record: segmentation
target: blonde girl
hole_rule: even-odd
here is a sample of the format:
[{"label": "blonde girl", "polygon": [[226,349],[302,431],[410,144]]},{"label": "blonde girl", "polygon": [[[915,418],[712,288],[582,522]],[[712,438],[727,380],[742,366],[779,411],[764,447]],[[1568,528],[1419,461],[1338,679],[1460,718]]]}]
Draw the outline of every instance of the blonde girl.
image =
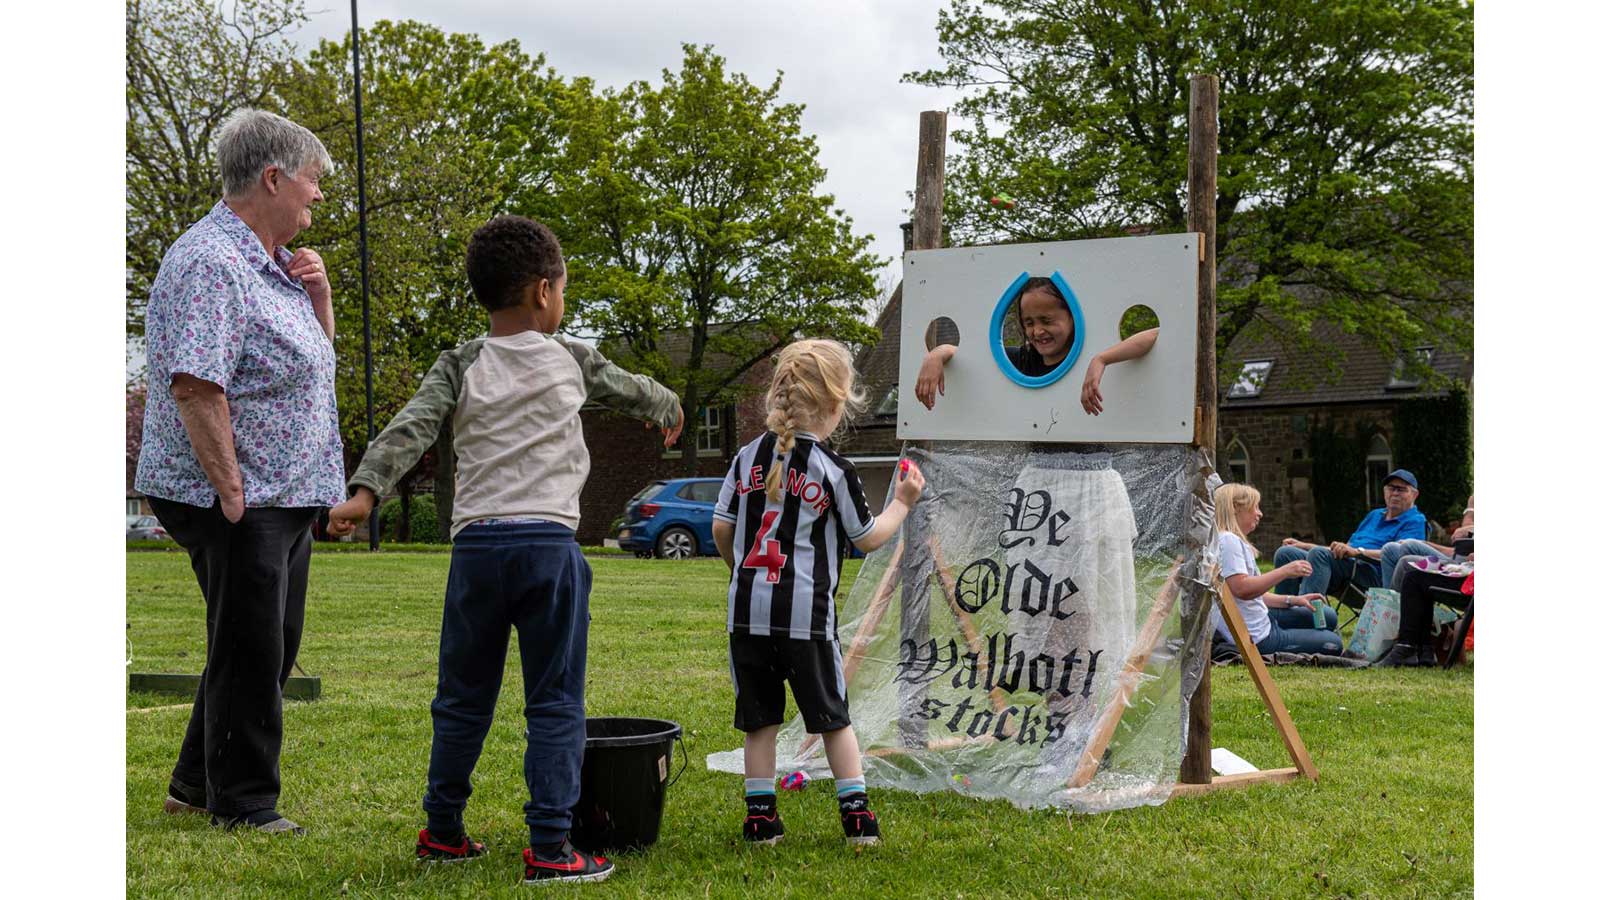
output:
[{"label": "blonde girl", "polygon": [[833,603],[849,543],[869,553],[894,535],[923,490],[924,479],[913,463],[903,462],[892,502],[874,518],[853,464],[824,444],[845,417],[859,410],[862,398],[846,348],[831,340],[800,340],[779,354],[767,395],[768,431],[739,450],[724,482],[714,515],[713,537],[730,570],[729,601],[730,668],[734,684],[734,725],[745,734],[745,841],[772,845],[784,835],[776,804],[776,738],[785,717],[785,681],[811,734],[821,734],[836,784],[843,833],[851,843],[877,843],[878,822],[869,808],[856,737],[850,723]]},{"label": "blonde girl", "polygon": [[[1220,571],[1235,599],[1252,641],[1263,654],[1281,651],[1305,653],[1339,654],[1343,648],[1338,632],[1336,615],[1329,608],[1320,622],[1312,602],[1322,599],[1320,594],[1284,595],[1270,590],[1286,579],[1309,576],[1311,563],[1298,559],[1263,575],[1257,566],[1257,551],[1247,538],[1261,522],[1260,492],[1246,484],[1224,484],[1214,494],[1215,513],[1219,535]],[[1230,636],[1215,608],[1211,618],[1217,630],[1219,649],[1231,645]]]}]

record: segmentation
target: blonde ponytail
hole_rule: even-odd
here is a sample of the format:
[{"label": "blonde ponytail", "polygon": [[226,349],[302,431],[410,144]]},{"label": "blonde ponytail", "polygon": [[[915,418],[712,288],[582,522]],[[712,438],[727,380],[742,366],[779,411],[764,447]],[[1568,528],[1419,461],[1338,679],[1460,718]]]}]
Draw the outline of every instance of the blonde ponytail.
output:
[{"label": "blonde ponytail", "polygon": [[846,418],[860,411],[865,395],[855,379],[848,351],[836,341],[812,339],[791,343],[779,355],[767,396],[767,427],[779,437],[766,480],[767,497],[770,503],[779,503],[784,492],[785,461],[793,448],[797,431],[818,428],[843,406]]}]

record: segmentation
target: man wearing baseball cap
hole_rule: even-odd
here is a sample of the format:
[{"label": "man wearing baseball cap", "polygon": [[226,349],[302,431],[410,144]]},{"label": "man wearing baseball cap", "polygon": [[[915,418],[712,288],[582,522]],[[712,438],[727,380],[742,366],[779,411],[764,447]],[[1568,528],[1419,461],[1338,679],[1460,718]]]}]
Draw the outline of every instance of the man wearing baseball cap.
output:
[{"label": "man wearing baseball cap", "polygon": [[1284,579],[1275,590],[1290,594],[1315,593],[1334,596],[1352,582],[1364,589],[1381,585],[1380,564],[1384,545],[1390,542],[1425,539],[1427,531],[1426,517],[1415,506],[1419,491],[1418,480],[1408,469],[1398,469],[1385,476],[1383,491],[1385,506],[1368,513],[1346,543],[1336,541],[1326,547],[1288,538],[1274,555],[1274,566],[1282,566],[1295,560],[1306,559],[1312,566],[1312,573],[1302,579]]}]

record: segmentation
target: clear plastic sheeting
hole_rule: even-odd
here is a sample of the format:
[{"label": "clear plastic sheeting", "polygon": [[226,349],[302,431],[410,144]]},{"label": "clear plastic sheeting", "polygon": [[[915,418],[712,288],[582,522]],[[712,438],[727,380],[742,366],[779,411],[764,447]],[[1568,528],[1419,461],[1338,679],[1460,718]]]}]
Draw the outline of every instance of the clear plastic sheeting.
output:
[{"label": "clear plastic sheeting", "polygon": [[[1163,802],[1176,781],[1187,735],[1188,702],[1208,657],[1217,548],[1210,495],[1217,481],[1207,457],[1190,447],[1171,445],[1087,447],[982,442],[908,448],[906,455],[922,467],[928,486],[899,536],[866,559],[838,618],[851,716],[861,746],[869,784],[919,792],[946,790],[1010,801],[1019,806],[1099,811]],[[803,769],[816,778],[830,775],[821,743],[796,716],[779,733],[779,771]],[[712,769],[742,773],[741,750],[710,755]]]}]

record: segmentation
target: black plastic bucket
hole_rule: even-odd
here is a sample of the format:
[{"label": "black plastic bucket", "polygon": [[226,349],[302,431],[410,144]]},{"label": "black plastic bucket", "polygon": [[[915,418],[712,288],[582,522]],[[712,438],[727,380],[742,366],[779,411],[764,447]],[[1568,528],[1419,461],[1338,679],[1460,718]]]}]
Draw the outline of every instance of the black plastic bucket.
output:
[{"label": "black plastic bucket", "polygon": [[682,765],[669,782],[674,738],[682,745],[682,727],[672,721],[644,718],[604,717],[586,719],[587,740],[582,773],[581,798],[575,811],[570,841],[578,848],[590,852],[641,849],[654,843],[658,838],[667,788],[681,776],[688,763],[686,747]]}]

